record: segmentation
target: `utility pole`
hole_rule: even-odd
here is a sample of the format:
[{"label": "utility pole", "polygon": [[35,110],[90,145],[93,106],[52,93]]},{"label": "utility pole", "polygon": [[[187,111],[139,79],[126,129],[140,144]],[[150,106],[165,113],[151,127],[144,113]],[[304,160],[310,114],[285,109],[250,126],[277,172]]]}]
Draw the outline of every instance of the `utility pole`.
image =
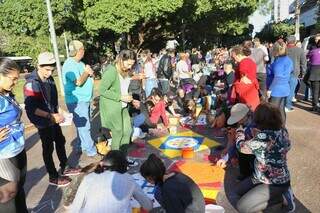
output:
[{"label": "utility pole", "polygon": [[300,39],[300,8],[301,10],[300,5],[300,0],[296,0],[295,5],[295,37],[298,42]]},{"label": "utility pole", "polygon": [[66,55],[68,59],[69,57],[69,52],[67,39],[65,31],[63,34],[64,35],[64,39],[66,51]]},{"label": "utility pole", "polygon": [[51,41],[53,46],[54,53],[56,61],[56,65],[59,79],[60,83],[60,87],[61,95],[64,96],[64,88],[62,80],[62,72],[61,66],[58,49],[56,36],[53,19],[52,13],[50,0],[46,0],[47,9],[49,25],[49,29],[51,37]]}]

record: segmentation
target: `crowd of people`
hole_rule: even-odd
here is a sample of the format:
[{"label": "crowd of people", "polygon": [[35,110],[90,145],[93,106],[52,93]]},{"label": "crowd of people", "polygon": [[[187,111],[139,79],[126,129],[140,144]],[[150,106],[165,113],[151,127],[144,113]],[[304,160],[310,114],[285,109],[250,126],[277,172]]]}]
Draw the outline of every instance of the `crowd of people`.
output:
[{"label": "crowd of people", "polygon": [[[227,143],[216,165],[225,168],[233,157],[239,160],[239,182],[230,196],[230,201],[239,212],[259,212],[277,203],[283,202],[288,212],[293,212],[295,208],[294,198],[290,183],[290,176],[286,156],[291,146],[286,125],[286,113],[293,111],[293,107],[299,86],[303,81],[312,91],[312,111],[319,113],[320,62],[320,35],[316,35],[316,47],[307,54],[298,46],[294,36],[289,36],[286,40],[280,39],[268,47],[261,44],[258,38],[230,48],[219,48],[203,53],[195,48],[189,51],[177,52],[174,48],[168,47],[160,51],[159,55],[147,50],[143,50],[137,53],[131,50],[122,50],[117,56],[114,62],[104,68],[99,87],[99,108],[101,120],[101,127],[109,136],[108,145],[112,149],[102,160],[85,168],[75,168],[68,164],[65,145],[66,141],[60,126],[64,121],[66,112],[59,107],[59,99],[55,81],[52,76],[56,66],[54,55],[48,51],[39,54],[36,69],[27,78],[24,86],[25,110],[30,121],[37,128],[42,144],[42,153],[45,166],[49,176],[49,184],[60,186],[68,186],[72,180],[69,176],[83,174],[78,189],[69,200],[71,212],[130,212],[130,198],[135,198],[145,210],[152,210],[152,202],[144,193],[127,172],[129,166],[138,166],[137,162],[126,156],[131,143],[144,138],[154,129],[170,133],[170,117],[178,119],[182,125],[186,121],[190,121],[192,126],[196,125],[200,114],[206,115],[208,128],[222,128],[226,130]],[[27,163],[24,140],[24,125],[20,119],[23,110],[15,100],[12,91],[19,78],[20,69],[17,64],[9,59],[0,59],[0,212],[27,212],[23,187],[25,179]],[[73,122],[77,130],[76,152],[95,159],[99,152],[91,135],[91,105],[94,83],[93,78],[94,72],[90,66],[82,62],[86,50],[82,42],[75,40],[69,43],[70,57],[63,63],[62,74],[67,109],[73,116]],[[140,166],[140,173],[149,182],[155,185],[155,198],[166,212],[205,212],[205,203],[199,187],[187,176],[181,173],[167,172],[165,166],[159,157],[153,154]],[[56,169],[52,155],[55,148],[60,164],[60,169]]]}]

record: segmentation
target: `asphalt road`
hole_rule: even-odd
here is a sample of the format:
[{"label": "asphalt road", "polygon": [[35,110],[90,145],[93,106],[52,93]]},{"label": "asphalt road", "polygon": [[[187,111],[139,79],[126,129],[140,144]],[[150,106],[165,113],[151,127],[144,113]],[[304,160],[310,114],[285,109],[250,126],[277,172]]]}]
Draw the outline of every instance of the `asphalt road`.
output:
[{"label": "asphalt road", "polygon": [[[320,118],[318,114],[310,113],[304,109],[311,106],[307,103],[298,102],[294,111],[287,114],[287,125],[293,145],[291,150],[288,155],[289,166],[291,174],[292,186],[296,198],[297,208],[296,212],[320,212],[320,173],[319,166],[320,148],[319,144],[320,132],[317,128],[320,128]],[[62,193],[62,189],[48,185],[48,176],[45,169],[42,158],[42,150],[37,131],[32,127],[27,129],[26,134],[26,142],[28,161],[28,170],[25,188],[27,196],[27,205],[31,212],[63,212],[61,207]],[[225,192],[235,187],[235,178],[237,174],[237,168],[231,167],[227,169],[225,183],[224,182],[225,190],[222,190],[218,197],[217,202],[225,208],[227,212],[236,212],[229,203],[226,197]],[[64,127],[63,131],[67,141],[66,147],[67,153],[70,157],[71,164],[84,164],[88,161],[82,156],[79,160],[72,151],[72,146],[76,134],[74,127]],[[99,118],[94,119],[93,136],[97,133],[99,122]],[[149,147],[146,152],[153,152],[156,151]],[[55,156],[56,165],[58,165],[56,154]],[[279,212],[276,207],[275,212]]]}]

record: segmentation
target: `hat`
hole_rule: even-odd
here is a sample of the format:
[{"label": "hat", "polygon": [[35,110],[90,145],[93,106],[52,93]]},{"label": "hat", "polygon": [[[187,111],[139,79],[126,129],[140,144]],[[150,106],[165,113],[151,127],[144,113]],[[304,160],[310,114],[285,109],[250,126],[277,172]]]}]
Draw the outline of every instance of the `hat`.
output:
[{"label": "hat", "polygon": [[78,40],[74,40],[70,42],[69,45],[69,49],[70,55],[71,57],[75,56],[78,51],[82,48],[84,48],[84,47],[83,43]]},{"label": "hat", "polygon": [[295,43],[296,39],[297,38],[293,35],[291,35],[287,37],[287,42],[293,44],[291,43]]},{"label": "hat", "polygon": [[53,53],[49,52],[42,52],[44,53],[40,53],[38,57],[38,65],[52,65],[56,63],[56,61]]},{"label": "hat", "polygon": [[235,104],[231,109],[230,116],[227,121],[228,126],[229,125],[232,125],[238,122],[242,119],[248,114],[249,110],[250,110],[248,106],[242,103],[237,103],[239,104]]}]

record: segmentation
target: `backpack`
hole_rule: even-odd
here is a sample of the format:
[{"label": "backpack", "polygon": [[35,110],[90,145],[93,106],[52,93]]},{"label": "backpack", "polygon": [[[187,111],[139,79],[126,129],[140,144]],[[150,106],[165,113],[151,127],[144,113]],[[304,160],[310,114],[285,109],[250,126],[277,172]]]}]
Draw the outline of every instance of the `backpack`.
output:
[{"label": "backpack", "polygon": [[164,77],[168,79],[171,79],[173,72],[171,62],[171,57],[167,55],[163,55],[161,59],[160,58],[159,66],[157,72],[157,77],[160,78]]}]

